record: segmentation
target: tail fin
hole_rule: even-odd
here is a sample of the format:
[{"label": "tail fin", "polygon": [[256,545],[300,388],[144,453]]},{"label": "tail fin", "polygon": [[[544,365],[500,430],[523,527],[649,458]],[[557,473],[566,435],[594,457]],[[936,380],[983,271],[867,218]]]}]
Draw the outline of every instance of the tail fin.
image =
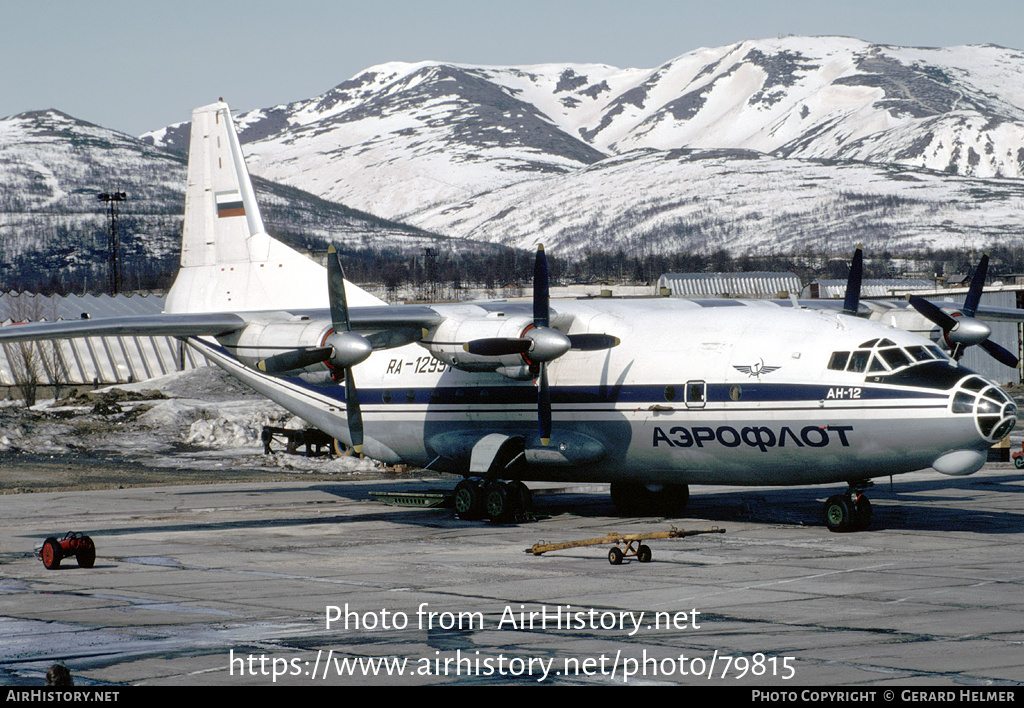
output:
[{"label": "tail fin", "polygon": [[[219,102],[195,109],[192,122],[180,272],[166,299],[165,312],[210,312],[329,308],[326,268],[272,238],[266,233],[227,103]],[[351,306],[381,305],[385,303],[351,284],[347,289]]]}]

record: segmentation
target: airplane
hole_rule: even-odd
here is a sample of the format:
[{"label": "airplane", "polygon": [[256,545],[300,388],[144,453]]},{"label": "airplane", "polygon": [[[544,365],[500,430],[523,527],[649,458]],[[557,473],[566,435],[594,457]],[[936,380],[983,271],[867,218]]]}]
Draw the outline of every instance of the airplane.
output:
[{"label": "airplane", "polygon": [[[523,520],[532,505],[526,481],[610,483],[612,502],[625,514],[678,514],[688,502],[690,485],[784,486],[846,483],[847,491],[827,497],[821,515],[829,531],[867,530],[873,513],[865,492],[873,478],[931,468],[947,475],[970,475],[983,466],[990,446],[1014,429],[1018,407],[998,385],[959,365],[957,358],[966,346],[979,345],[1010,366],[1017,358],[989,340],[980,315],[1014,318],[1013,311],[979,307],[986,257],[965,305],[935,304],[918,298],[902,305],[859,301],[863,255],[856,249],[844,302],[656,299],[551,301],[544,247],[536,250],[533,302],[490,301],[424,305],[389,305],[347,281],[333,246],[326,269],[266,234],[228,105],[221,101],[193,111],[180,272],[167,297],[163,315],[36,323],[0,328],[0,342],[89,336],[140,335],[178,336],[213,363],[354,451],[387,463],[403,463],[464,476],[455,488],[454,507],[460,519]],[[876,319],[908,314],[935,324],[952,356],[930,339]]]}]

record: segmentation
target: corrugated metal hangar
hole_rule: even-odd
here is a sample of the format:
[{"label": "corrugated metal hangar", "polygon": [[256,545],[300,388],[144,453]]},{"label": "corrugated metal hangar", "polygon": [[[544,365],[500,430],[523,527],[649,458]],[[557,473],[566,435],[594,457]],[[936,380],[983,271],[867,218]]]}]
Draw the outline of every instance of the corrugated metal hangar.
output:
[{"label": "corrugated metal hangar", "polygon": [[[0,386],[11,387],[23,383],[30,367],[39,386],[104,385],[141,381],[184,369],[207,365],[206,361],[176,339],[169,337],[91,337],[86,338],[3,345],[0,349]],[[0,293],[0,325],[30,321],[155,314],[162,312],[164,297],[160,295],[119,295],[51,296],[20,293]]]}]

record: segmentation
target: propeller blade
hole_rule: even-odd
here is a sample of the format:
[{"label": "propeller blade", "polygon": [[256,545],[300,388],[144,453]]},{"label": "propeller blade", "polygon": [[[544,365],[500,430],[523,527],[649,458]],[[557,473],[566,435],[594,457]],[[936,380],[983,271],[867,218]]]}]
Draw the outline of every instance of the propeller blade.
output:
[{"label": "propeller blade", "polygon": [[1000,345],[990,340],[985,340],[979,345],[987,352],[998,361],[1006,366],[1013,368],[1017,367],[1019,363],[1019,358]]},{"label": "propeller blade", "polygon": [[333,351],[333,347],[327,346],[304,349],[299,349],[271,356],[257,363],[257,368],[261,371],[272,374],[277,374],[300,369],[323,362],[329,359]]},{"label": "propeller blade", "polygon": [[989,258],[988,253],[984,254],[975,271],[962,310],[964,314],[973,318],[978,308],[983,290],[987,272]]},{"label": "propeller blade", "polygon": [[[339,256],[333,244],[328,247],[328,292],[333,328],[336,333],[351,332],[351,328],[344,282],[344,273]],[[354,379],[352,366],[345,366],[345,388],[346,414],[353,451],[357,454],[363,453],[364,429],[358,394]]]},{"label": "propeller blade", "polygon": [[582,334],[572,334],[568,335],[573,350],[584,351],[595,351],[613,348],[621,343],[620,339],[611,335],[595,333],[584,333]]},{"label": "propeller blade", "polygon": [[356,454],[361,454],[363,446],[363,423],[357,390],[351,368],[347,368],[345,380],[346,398],[346,415],[348,422],[352,448]]},{"label": "propeller blade", "polygon": [[908,295],[908,301],[915,310],[938,326],[945,332],[948,332],[954,328],[957,323],[955,319],[944,312],[940,308],[928,301],[918,296],[912,295]]},{"label": "propeller blade", "polygon": [[344,273],[339,256],[333,244],[328,247],[327,265],[328,269],[328,293],[333,327],[336,332],[350,331],[351,329],[344,283]]},{"label": "propeller blade", "polygon": [[550,441],[552,425],[551,400],[546,371],[546,364],[540,363],[539,370],[538,409],[539,431],[542,445],[547,446]]},{"label": "propeller blade", "polygon": [[852,260],[845,293],[843,313],[849,315],[856,315],[858,310],[862,282],[863,268],[863,255],[861,246],[858,245]]},{"label": "propeller blade", "polygon": [[536,256],[534,275],[534,290],[533,305],[534,323],[536,327],[548,327],[550,317],[549,302],[550,298],[548,268],[547,261],[543,246],[539,244]]},{"label": "propeller blade", "polygon": [[484,338],[467,342],[463,344],[464,351],[481,356],[500,356],[522,354],[528,351],[532,345],[532,340],[524,338]]}]

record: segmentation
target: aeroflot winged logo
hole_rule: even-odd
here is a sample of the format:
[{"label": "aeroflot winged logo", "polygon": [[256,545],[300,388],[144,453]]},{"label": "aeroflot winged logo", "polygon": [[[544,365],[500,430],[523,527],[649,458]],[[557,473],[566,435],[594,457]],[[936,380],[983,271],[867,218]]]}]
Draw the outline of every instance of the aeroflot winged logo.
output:
[{"label": "aeroflot winged logo", "polygon": [[763,359],[758,359],[757,363],[751,366],[734,366],[735,369],[752,377],[757,377],[771,373],[782,367],[778,366],[766,366],[763,361]]}]

